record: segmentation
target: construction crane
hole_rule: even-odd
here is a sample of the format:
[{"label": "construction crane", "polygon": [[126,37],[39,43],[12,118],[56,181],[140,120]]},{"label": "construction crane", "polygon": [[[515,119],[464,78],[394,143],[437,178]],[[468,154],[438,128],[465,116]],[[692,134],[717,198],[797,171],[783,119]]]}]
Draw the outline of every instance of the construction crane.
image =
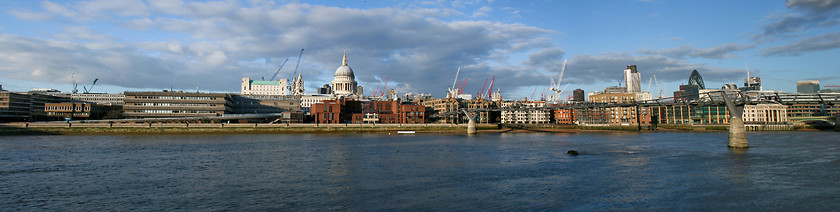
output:
[{"label": "construction crane", "polygon": [[[282,69],[288,60],[289,59],[285,59],[283,63],[281,63],[281,65],[276,71],[272,77],[269,81],[273,81],[276,77],[277,75]],[[265,75],[260,79],[264,80]]]},{"label": "construction crane", "polygon": [[456,87],[458,76],[460,72],[461,67],[459,67],[456,72],[455,78],[454,78],[452,86],[448,89],[448,93],[449,92],[451,97],[454,98],[457,96],[457,90],[458,88]]},{"label": "construction crane", "polygon": [[559,77],[556,83],[556,85],[552,77],[551,80],[551,86],[550,90],[555,92],[557,97],[561,96],[559,94],[561,93],[563,89],[559,89],[561,88],[559,87],[562,81],[567,62],[567,58],[566,60],[564,60]]},{"label": "construction crane", "polygon": [[302,50],[300,51],[298,59],[296,63],[295,68],[292,74],[293,75],[290,75],[289,79],[292,79],[297,73],[298,67],[303,53],[304,49],[300,49]]},{"label": "construction crane", "polygon": [[389,76],[386,76],[386,80],[384,85],[381,91],[380,92],[380,96],[383,97],[384,97],[384,96],[387,86],[389,80]]},{"label": "construction crane", "polygon": [[488,99],[492,100],[492,95],[493,91],[492,91],[495,81],[495,76],[494,74],[491,80],[490,86],[488,90]]},{"label": "construction crane", "polygon": [[73,73],[72,76],[72,80],[73,88],[71,93],[74,94],[78,93],[77,86],[78,88],[78,84],[76,82],[75,77],[75,73]]},{"label": "construction crane", "polygon": [[90,92],[96,83],[97,83],[98,79],[97,77],[90,86],[90,89],[89,89],[85,86],[83,86],[84,92],[86,94],[90,93]]},{"label": "construction crane", "polygon": [[377,93],[379,90],[381,83],[382,83],[381,78],[378,79],[379,81],[377,85],[377,87],[373,92],[373,97],[377,97]]}]

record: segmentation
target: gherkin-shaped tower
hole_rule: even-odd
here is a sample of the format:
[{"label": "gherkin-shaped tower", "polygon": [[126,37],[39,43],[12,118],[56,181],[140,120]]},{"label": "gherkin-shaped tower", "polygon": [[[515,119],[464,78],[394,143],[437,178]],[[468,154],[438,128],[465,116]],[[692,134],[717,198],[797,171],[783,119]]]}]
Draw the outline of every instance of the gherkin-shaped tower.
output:
[{"label": "gherkin-shaped tower", "polygon": [[705,85],[703,80],[698,71],[697,70],[693,70],[689,78],[689,85],[696,85],[700,88],[698,89],[705,89]]}]

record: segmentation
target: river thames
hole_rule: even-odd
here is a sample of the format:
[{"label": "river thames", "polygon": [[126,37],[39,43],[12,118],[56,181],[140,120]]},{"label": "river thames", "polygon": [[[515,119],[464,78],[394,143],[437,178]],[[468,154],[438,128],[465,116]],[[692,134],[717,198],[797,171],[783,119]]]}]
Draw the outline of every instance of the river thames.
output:
[{"label": "river thames", "polygon": [[[425,134],[403,135],[373,134],[231,135],[65,136],[0,136],[0,207],[5,211],[160,211],[183,210],[283,211],[478,210],[488,211],[535,210],[653,210],[666,211],[699,210],[766,210],[829,211],[840,207],[840,132],[765,132],[748,134],[751,148],[741,151],[727,149],[727,133],[671,132],[637,133],[617,132],[613,133],[519,133],[466,135],[456,134]],[[579,150],[580,156],[566,155],[567,150]]]}]

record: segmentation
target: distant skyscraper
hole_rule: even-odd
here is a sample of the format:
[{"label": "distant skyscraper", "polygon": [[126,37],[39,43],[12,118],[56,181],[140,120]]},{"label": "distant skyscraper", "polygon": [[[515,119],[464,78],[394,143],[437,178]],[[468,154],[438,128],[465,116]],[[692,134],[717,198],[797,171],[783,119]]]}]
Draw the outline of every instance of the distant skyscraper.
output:
[{"label": "distant skyscraper", "polygon": [[631,93],[641,92],[641,78],[640,74],[637,70],[635,65],[628,65],[626,70],[625,68],[624,73],[624,78],[625,82],[626,92]]},{"label": "distant skyscraper", "polygon": [[702,78],[697,70],[693,70],[689,78],[689,85],[695,85],[699,87],[699,89],[706,89],[704,82]]},{"label": "distant skyscraper", "polygon": [[797,92],[800,93],[808,94],[819,93],[820,89],[820,82],[817,80],[804,80],[806,81],[801,81],[797,82]]},{"label": "distant skyscraper", "polygon": [[584,102],[585,100],[585,91],[581,89],[577,89],[573,91],[573,99],[571,100],[578,102]]}]

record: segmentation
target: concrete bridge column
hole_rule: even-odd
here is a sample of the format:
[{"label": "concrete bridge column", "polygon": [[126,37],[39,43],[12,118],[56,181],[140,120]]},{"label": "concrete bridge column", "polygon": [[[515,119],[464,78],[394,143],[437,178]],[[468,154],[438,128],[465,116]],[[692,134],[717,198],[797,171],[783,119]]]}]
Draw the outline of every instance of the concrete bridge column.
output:
[{"label": "concrete bridge column", "polygon": [[476,122],[474,118],[470,118],[468,123],[467,132],[469,134],[476,134]]},{"label": "concrete bridge column", "polygon": [[723,93],[723,98],[725,102],[727,110],[729,110],[730,114],[729,123],[728,147],[733,148],[748,148],[749,146],[748,141],[746,137],[746,131],[743,119],[743,106],[736,106],[733,102],[729,97],[729,96]]},{"label": "concrete bridge column", "polygon": [[476,127],[476,123],[475,119],[477,114],[469,114],[471,113],[464,109],[462,109],[462,111],[467,117],[468,118],[467,133],[471,135],[477,133]]}]

